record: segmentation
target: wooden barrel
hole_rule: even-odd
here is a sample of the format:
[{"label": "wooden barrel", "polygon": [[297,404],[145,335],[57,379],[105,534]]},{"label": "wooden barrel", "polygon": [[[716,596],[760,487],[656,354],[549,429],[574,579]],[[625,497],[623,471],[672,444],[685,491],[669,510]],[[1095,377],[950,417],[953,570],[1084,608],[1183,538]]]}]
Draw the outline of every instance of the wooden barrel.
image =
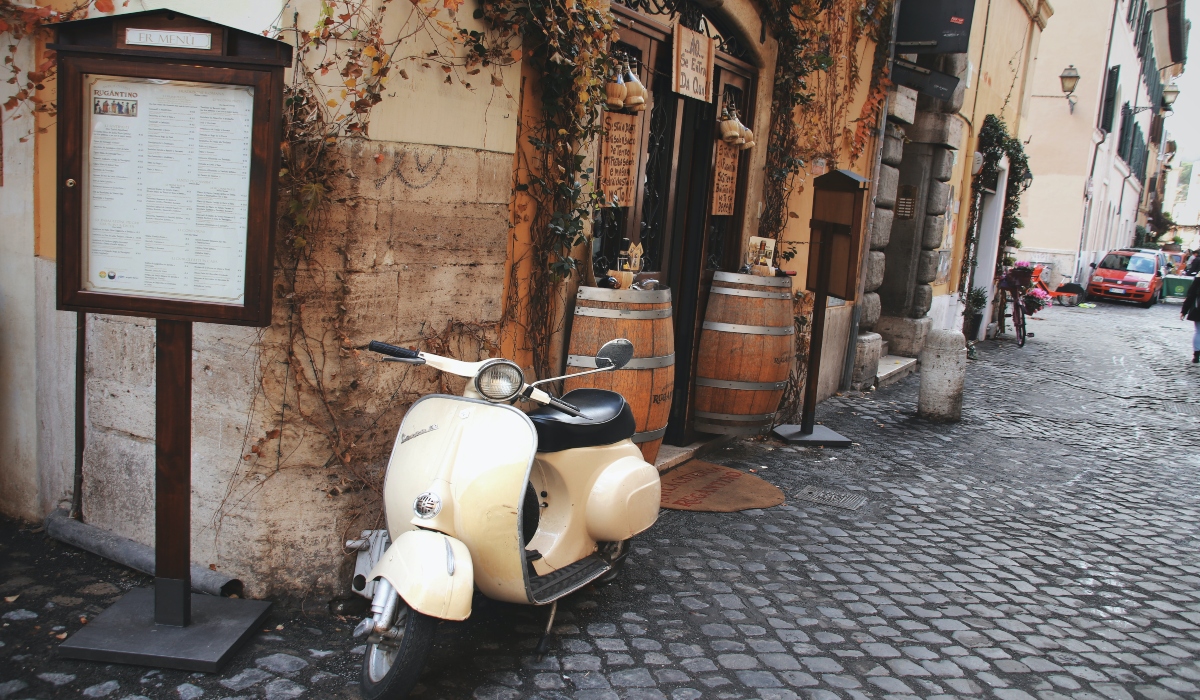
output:
[{"label": "wooden barrel", "polygon": [[636,433],[633,439],[639,446],[647,462],[654,463],[664,435],[673,397],[675,362],[671,296],[669,290],[642,291],[581,287],[578,292],[569,345],[568,372],[572,374],[595,368],[595,355],[604,343],[617,338],[627,338],[634,344],[634,358],[621,370],[593,374],[577,379],[566,379],[565,390],[588,387],[611,390],[621,394],[630,405],[636,420]]},{"label": "wooden barrel", "polygon": [[786,385],[794,358],[794,326],[790,277],[766,277],[719,272],[714,274],[699,342],[694,395],[694,429],[705,433],[752,435],[769,432]]}]

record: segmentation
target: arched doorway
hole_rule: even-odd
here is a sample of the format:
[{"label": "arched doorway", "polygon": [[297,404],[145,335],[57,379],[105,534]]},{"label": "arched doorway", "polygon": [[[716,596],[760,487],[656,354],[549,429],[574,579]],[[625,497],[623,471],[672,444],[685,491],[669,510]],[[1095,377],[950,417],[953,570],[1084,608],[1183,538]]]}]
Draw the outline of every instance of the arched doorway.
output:
[{"label": "arched doorway", "polygon": [[[603,209],[595,230],[593,265],[597,275],[605,274],[615,261],[624,238],[644,246],[644,270],[658,272],[660,280],[671,287],[675,306],[675,388],[665,442],[681,446],[694,440],[690,417],[696,343],[713,271],[735,271],[741,264],[741,234],[747,213],[746,198],[750,153],[740,152],[734,213],[720,216],[711,214],[718,118],[724,106],[736,107],[744,122],[753,124],[758,76],[745,42],[729,24],[691,0],[617,0],[612,6],[621,39],[612,46],[615,56],[628,59],[648,91],[648,104],[640,125],[637,190],[630,206]],[[713,38],[717,48],[714,60],[714,102],[704,102],[672,92],[672,26],[675,22]]]}]

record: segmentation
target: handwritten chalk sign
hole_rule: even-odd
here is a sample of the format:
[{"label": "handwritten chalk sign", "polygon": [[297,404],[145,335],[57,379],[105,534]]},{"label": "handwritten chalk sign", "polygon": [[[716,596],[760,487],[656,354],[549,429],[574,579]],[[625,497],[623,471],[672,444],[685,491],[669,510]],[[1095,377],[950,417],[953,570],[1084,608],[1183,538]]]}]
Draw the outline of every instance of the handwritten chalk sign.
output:
[{"label": "handwritten chalk sign", "polygon": [[602,143],[600,178],[600,184],[606,204],[624,207],[633,205],[637,165],[638,120],[635,115],[607,111],[604,116],[604,125],[605,133]]},{"label": "handwritten chalk sign", "polygon": [[680,94],[707,102],[711,102],[711,91],[715,43],[713,39],[676,23],[674,31],[673,91]]},{"label": "handwritten chalk sign", "polygon": [[715,216],[728,216],[734,214],[739,158],[739,150],[737,146],[729,144],[719,139],[716,143],[716,160],[711,214]]}]

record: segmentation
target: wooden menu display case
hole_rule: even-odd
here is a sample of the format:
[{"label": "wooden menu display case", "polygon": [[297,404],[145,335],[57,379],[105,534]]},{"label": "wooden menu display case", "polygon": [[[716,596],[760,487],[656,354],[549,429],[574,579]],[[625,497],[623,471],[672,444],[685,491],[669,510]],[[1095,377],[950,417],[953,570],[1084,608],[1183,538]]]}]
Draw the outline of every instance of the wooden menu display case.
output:
[{"label": "wooden menu display case", "polygon": [[292,62],[292,48],[285,43],[173,11],[159,10],[94,18],[57,25],[58,99],[58,218],[57,309],[88,313],[121,314],[156,319],[155,587],[131,591],[58,647],[60,657],[216,672],[261,623],[271,603],[192,594],[190,557],[192,322],[266,326],[271,318],[273,243],[282,120],[283,72]]}]

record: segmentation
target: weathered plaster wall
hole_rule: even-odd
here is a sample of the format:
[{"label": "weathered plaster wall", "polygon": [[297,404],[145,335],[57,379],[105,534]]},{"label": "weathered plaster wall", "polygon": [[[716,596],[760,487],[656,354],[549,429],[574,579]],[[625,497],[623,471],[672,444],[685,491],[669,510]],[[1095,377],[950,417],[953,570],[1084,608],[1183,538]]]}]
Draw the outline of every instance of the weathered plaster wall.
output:
[{"label": "weathered plaster wall", "polygon": [[[450,353],[473,359],[502,317],[520,64],[503,71],[503,86],[444,85],[440,73],[412,66],[373,113],[372,141],[341,150],[349,175],[335,182],[327,214],[297,272],[294,291],[277,268],[274,326],[265,330],[196,323],[193,362],[193,560],[244,579],[248,595],[330,593],[345,586],[343,538],[381,513],[372,493],[353,474],[376,479],[406,405],[421,392],[458,388],[436,381],[433,371],[381,364],[358,349],[374,338],[411,345],[430,335]],[[69,500],[74,456],[74,314],[54,311],[55,147],[53,126],[24,145],[5,120],[6,187],[0,189],[0,312],[0,380],[0,400],[0,510],[34,520]],[[87,522],[149,544],[153,542],[154,321],[126,317],[91,316],[88,331],[84,513]],[[118,9],[125,12],[166,7],[256,32],[293,23],[280,0],[251,3],[199,0],[143,0]],[[348,451],[349,465],[333,460],[330,439],[341,430],[362,442]],[[300,26],[312,26],[320,4],[316,0],[294,3]],[[442,332],[460,320],[477,325],[479,333]],[[334,415],[313,399],[318,380]],[[398,31],[407,14],[395,11],[388,29]],[[297,398],[295,368],[302,369],[304,390]]]},{"label": "weathered plaster wall", "polygon": [[39,485],[38,517],[57,508],[68,509],[74,489],[75,441],[75,364],[77,314],[56,310],[56,266],[53,260],[35,257],[33,261],[36,279],[37,370],[37,466]]},{"label": "weathered plaster wall", "polygon": [[[405,406],[419,393],[436,389],[433,370],[381,364],[360,349],[372,338],[411,346],[456,319],[492,326],[499,322],[507,240],[510,154],[432,146],[370,143],[347,148],[343,155],[356,177],[339,181],[330,214],[297,276],[294,296],[287,299],[284,272],[278,269],[273,326],[264,330],[196,323],[193,362],[193,560],[243,578],[248,594],[334,592],[344,586],[342,543],[360,515],[371,525],[380,512],[372,493],[359,491],[348,467],[331,459],[330,422],[312,387],[319,384],[341,430],[363,437],[350,466],[377,478]],[[93,316],[89,329],[87,450],[85,454],[85,516],[90,523],[147,543],[153,542],[154,324],[143,319]],[[303,369],[309,387],[297,398],[293,370]],[[299,363],[287,363],[286,351],[292,332]]]},{"label": "weathered plaster wall", "polygon": [[[21,142],[34,124],[28,115],[15,119],[16,112],[5,112],[3,122],[3,185],[0,189],[0,511],[11,516],[34,518],[38,515],[37,435],[36,408],[36,301],[33,256],[34,235],[33,212],[33,182],[34,152],[31,138]],[[35,60],[30,41],[21,42],[13,58],[20,65],[28,65]],[[0,102],[15,93],[14,86],[0,83]]]}]

